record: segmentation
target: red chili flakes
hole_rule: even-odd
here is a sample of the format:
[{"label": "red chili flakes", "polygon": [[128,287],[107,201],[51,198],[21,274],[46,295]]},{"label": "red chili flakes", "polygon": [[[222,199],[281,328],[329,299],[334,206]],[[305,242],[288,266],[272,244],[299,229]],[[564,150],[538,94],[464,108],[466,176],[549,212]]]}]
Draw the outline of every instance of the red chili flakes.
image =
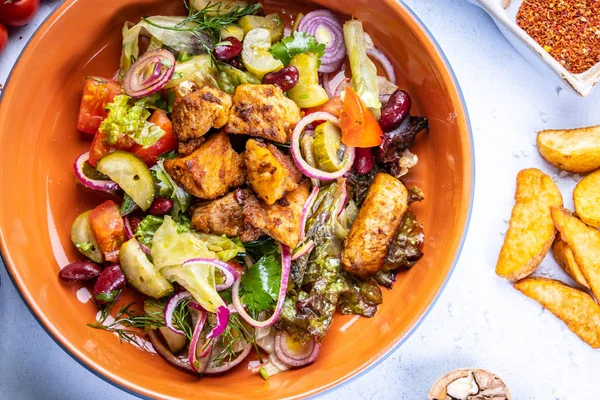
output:
[{"label": "red chili flakes", "polygon": [[576,74],[585,72],[600,61],[600,0],[524,0],[517,15],[517,23],[524,30],[569,71]]}]

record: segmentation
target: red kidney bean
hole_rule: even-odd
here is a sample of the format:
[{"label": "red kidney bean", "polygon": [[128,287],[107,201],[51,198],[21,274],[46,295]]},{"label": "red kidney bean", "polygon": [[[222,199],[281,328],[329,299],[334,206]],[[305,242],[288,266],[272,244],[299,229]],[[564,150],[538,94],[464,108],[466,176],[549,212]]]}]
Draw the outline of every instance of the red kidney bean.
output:
[{"label": "red kidney bean", "polygon": [[262,80],[262,84],[271,84],[280,87],[282,91],[286,92],[290,90],[295,87],[298,82],[299,77],[299,73],[297,68],[293,66],[288,66],[278,71],[269,73],[264,76]]},{"label": "red kidney bean", "polygon": [[154,201],[150,208],[149,212],[153,215],[158,216],[162,216],[168,214],[173,208],[174,204],[174,200],[161,197],[157,197]]},{"label": "red kidney bean", "polygon": [[104,269],[100,274],[94,285],[92,294],[98,303],[103,304],[109,303],[115,299],[126,284],[126,278],[122,272],[119,264],[112,264]]},{"label": "red kidney bean", "polygon": [[374,163],[374,157],[371,148],[355,148],[356,154],[355,160],[353,165],[355,170],[360,174],[364,175],[369,173],[373,169]]},{"label": "red kidney bean", "polygon": [[100,275],[102,271],[102,267],[99,265],[90,261],[77,261],[69,264],[62,268],[58,275],[60,279],[66,282],[79,282],[88,281],[96,278]]},{"label": "red kidney bean", "polygon": [[141,217],[137,216],[130,216],[129,219],[130,226],[133,234],[136,232],[137,228],[141,221]]},{"label": "red kidney bean", "polygon": [[380,126],[384,132],[388,132],[398,127],[407,116],[409,115],[412,104],[411,96],[403,90],[396,90],[391,96],[387,104],[382,107],[381,112],[381,116],[379,122]]},{"label": "red kidney bean", "polygon": [[228,42],[231,44],[222,44],[215,46],[213,50],[213,54],[218,60],[222,61],[226,61],[231,60],[235,58],[241,54],[242,50],[242,44],[237,38],[233,37],[228,37],[223,39],[222,38],[222,42]]},{"label": "red kidney bean", "polygon": [[235,68],[240,70],[245,71],[245,67],[243,63],[237,58],[235,58],[226,62]]}]

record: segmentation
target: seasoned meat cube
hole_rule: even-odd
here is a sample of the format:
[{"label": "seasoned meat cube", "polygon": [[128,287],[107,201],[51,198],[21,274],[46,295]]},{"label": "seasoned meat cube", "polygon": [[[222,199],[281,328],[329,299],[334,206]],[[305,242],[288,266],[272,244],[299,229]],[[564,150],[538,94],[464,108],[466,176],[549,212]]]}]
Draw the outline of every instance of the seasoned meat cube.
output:
[{"label": "seasoned meat cube", "polygon": [[164,162],[164,167],[171,177],[189,193],[201,199],[214,199],[223,195],[232,188],[240,186],[245,182],[245,174],[243,162],[243,157],[234,151],[227,135],[223,132],[213,133],[196,151],[184,157],[178,157]]},{"label": "seasoned meat cube", "polygon": [[176,100],[173,107],[172,119],[173,125],[173,132],[179,144],[178,152],[185,155],[190,153],[201,145],[204,140],[204,135],[212,128],[221,128],[228,122],[230,111],[232,104],[232,100],[230,95],[218,89],[207,86],[182,97]]},{"label": "seasoned meat cube", "polygon": [[365,278],[377,272],[382,268],[388,253],[390,245],[408,207],[408,192],[405,186],[399,180],[388,174],[378,173],[371,184],[364,201],[345,241],[341,259],[345,270],[360,277]]},{"label": "seasoned meat cube", "polygon": [[233,98],[233,105],[229,122],[225,128],[226,132],[232,134],[243,134],[266,139],[281,143],[287,142],[294,128],[300,119],[300,109],[294,102],[286,97],[280,88],[272,85],[254,84],[242,84],[236,88]]},{"label": "seasoned meat cube", "polygon": [[218,199],[204,202],[195,207],[192,215],[191,226],[196,230],[204,233],[220,235],[225,235],[229,237],[239,237],[242,242],[247,242],[255,240],[261,236],[262,232],[244,222],[243,208],[242,201],[252,195],[251,189],[238,189]]},{"label": "seasoned meat cube", "polygon": [[261,230],[276,240],[294,249],[299,241],[299,227],[301,210],[309,196],[309,185],[308,181],[304,181],[299,184],[298,188],[293,191],[289,192],[278,202],[272,205],[267,205],[261,200],[253,196],[247,198],[244,204],[244,209],[245,221],[251,225]]},{"label": "seasoned meat cube", "polygon": [[294,190],[298,187],[297,183],[301,180],[302,174],[296,167],[293,161],[289,156],[285,155],[275,146],[271,144],[266,144],[261,141],[250,139],[246,144],[246,151],[244,155],[245,164],[248,176],[248,183],[257,194],[261,198],[269,205],[274,204],[277,200],[281,199],[286,192]]}]

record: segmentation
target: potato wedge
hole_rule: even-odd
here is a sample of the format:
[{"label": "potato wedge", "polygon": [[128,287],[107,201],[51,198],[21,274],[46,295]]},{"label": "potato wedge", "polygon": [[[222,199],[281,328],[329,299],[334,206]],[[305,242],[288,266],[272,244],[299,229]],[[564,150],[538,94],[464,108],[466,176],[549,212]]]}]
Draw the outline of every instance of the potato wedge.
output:
[{"label": "potato wedge", "polygon": [[600,168],[600,126],[591,127],[567,130],[547,130],[539,132],[537,136],[537,146],[540,153],[545,160],[555,167],[559,169],[575,173],[583,173],[592,171]]},{"label": "potato wedge", "polygon": [[589,289],[589,285],[586,280],[581,270],[575,260],[574,255],[568,244],[561,239],[559,235],[554,242],[552,249],[553,254],[555,259],[561,268],[577,283]]},{"label": "potato wedge", "polygon": [[535,300],[561,320],[567,324],[568,328],[593,348],[600,348],[600,307],[589,294],[577,289],[572,288],[559,281],[540,277],[532,277],[520,281],[514,284],[515,288],[525,295]]},{"label": "potato wedge", "polygon": [[519,172],[517,179],[517,187],[515,197],[516,202],[513,208],[508,230],[506,234],[504,244],[500,252],[496,268],[496,274],[512,281],[516,281],[532,274],[545,257],[553,242],[556,232],[550,213],[550,206],[562,206],[562,196],[554,181],[547,175],[537,169],[526,169]]},{"label": "potato wedge", "polygon": [[584,177],[577,185],[574,190],[573,195],[575,210],[577,215],[582,221],[591,226],[598,228],[600,228],[600,169]]},{"label": "potato wedge", "polygon": [[551,212],[556,227],[560,232],[561,237],[568,245],[572,251],[576,262],[583,274],[597,300],[600,298],[600,231],[588,226],[570,212],[562,207],[552,207]]}]

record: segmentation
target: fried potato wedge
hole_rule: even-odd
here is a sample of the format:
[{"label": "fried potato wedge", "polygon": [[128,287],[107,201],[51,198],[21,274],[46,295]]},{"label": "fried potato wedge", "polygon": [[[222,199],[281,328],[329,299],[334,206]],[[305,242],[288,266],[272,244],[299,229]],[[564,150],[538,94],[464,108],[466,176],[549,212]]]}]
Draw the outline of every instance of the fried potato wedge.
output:
[{"label": "fried potato wedge", "polygon": [[568,245],[572,251],[576,262],[583,274],[597,300],[600,298],[600,231],[587,225],[569,211],[561,207],[552,207],[552,217],[556,227],[560,232],[561,237]]},{"label": "fried potato wedge", "polygon": [[598,228],[600,228],[600,170],[598,170],[588,175],[579,182],[574,190],[573,195],[575,210],[577,215],[582,221],[591,226]]},{"label": "fried potato wedge", "polygon": [[515,288],[525,295],[535,300],[561,320],[567,324],[568,328],[593,348],[600,348],[600,307],[589,294],[577,289],[572,288],[559,281],[540,277],[532,277],[520,281],[514,284]]},{"label": "fried potato wedge", "polygon": [[589,289],[589,285],[586,280],[581,270],[575,260],[574,255],[568,244],[559,237],[557,237],[553,245],[552,250],[555,259],[561,268],[577,283]]},{"label": "fried potato wedge", "polygon": [[547,130],[539,132],[537,136],[537,144],[538,150],[544,159],[556,168],[575,173],[586,173],[600,168],[600,126],[591,127],[567,130]]},{"label": "fried potato wedge", "polygon": [[516,202],[513,208],[508,230],[506,234],[504,244],[500,252],[496,268],[496,274],[512,281],[516,281],[532,274],[544,258],[552,245],[556,232],[550,213],[550,206],[562,206],[562,196],[557,186],[551,178],[538,169],[526,169],[519,172],[517,179],[517,187],[515,197]]}]

